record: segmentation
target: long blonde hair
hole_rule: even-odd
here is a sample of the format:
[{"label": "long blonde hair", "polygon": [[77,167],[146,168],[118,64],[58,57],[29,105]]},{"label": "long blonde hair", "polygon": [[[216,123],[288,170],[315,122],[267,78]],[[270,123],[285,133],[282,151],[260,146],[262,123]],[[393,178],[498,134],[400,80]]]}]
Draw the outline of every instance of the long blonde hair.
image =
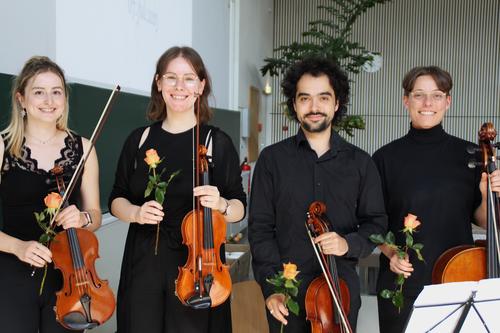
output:
[{"label": "long blonde hair", "polygon": [[25,112],[17,97],[17,93],[25,97],[25,90],[29,80],[42,73],[51,72],[59,76],[63,84],[66,101],[63,113],[57,121],[56,126],[58,130],[69,132],[68,123],[68,112],[69,108],[68,99],[68,89],[63,70],[54,62],[47,57],[43,56],[34,56],[27,61],[20,73],[15,79],[12,86],[11,97],[11,102],[12,106],[10,120],[8,126],[0,133],[4,138],[4,143],[6,140],[6,145],[5,150],[14,157],[22,158],[22,148],[24,137],[26,117],[23,115]]}]

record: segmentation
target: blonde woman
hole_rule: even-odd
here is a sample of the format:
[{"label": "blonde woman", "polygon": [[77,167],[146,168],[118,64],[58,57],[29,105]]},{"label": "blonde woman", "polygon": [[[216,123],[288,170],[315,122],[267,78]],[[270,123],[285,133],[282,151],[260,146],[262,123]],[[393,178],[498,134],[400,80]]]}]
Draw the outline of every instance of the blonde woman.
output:
[{"label": "blonde woman", "polygon": [[[2,331],[17,333],[39,332],[44,333],[70,332],[56,322],[54,310],[56,292],[62,287],[61,273],[53,269],[51,250],[37,241],[43,231],[37,223],[33,212],[42,212],[45,208],[44,199],[48,193],[57,191],[55,176],[51,171],[56,165],[62,167],[66,184],[76,167],[80,158],[90,147],[89,141],[69,131],[67,124],[68,116],[68,94],[66,82],[62,69],[47,57],[36,56],[28,60],[14,82],[12,92],[12,110],[9,125],[1,132],[0,145],[1,168],[0,189],[3,217],[3,227],[0,234],[0,320]],[[101,214],[99,206],[98,165],[96,153],[92,151],[87,162],[82,176],[69,201],[70,205],[57,215],[56,222],[59,228],[66,229],[72,227],[95,230],[101,225]],[[43,269],[37,269],[32,277],[33,267],[41,268],[48,264],[47,275],[41,295],[39,292],[43,275]]]}]

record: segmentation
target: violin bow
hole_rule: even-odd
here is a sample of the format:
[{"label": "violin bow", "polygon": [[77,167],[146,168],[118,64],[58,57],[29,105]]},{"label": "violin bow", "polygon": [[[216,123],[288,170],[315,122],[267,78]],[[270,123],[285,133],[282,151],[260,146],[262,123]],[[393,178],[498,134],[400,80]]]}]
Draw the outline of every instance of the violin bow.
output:
[{"label": "violin bow", "polygon": [[118,84],[113,90],[104,108],[91,136],[90,141],[90,147],[86,153],[81,157],[75,171],[72,176],[68,185],[65,190],[61,201],[58,207],[52,217],[49,223],[49,228],[53,229],[56,216],[59,211],[71,194],[74,189],[76,185],[76,181],[80,176],[83,171],[83,168],[91,152],[94,147],[97,140],[102,131],[102,129],[111,111],[111,107],[117,96],[121,88]]}]

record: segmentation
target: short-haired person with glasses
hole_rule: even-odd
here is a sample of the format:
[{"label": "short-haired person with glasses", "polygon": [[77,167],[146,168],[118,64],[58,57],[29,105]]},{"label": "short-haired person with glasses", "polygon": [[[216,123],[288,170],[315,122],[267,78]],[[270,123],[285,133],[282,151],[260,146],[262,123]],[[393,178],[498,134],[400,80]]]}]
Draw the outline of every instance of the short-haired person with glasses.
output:
[{"label": "short-haired person with glasses", "polygon": [[[481,174],[479,169],[469,169],[468,164],[471,157],[467,152],[467,148],[471,143],[446,133],[442,125],[442,121],[451,104],[452,79],[449,73],[438,67],[430,66],[412,68],[403,79],[403,104],[408,111],[411,122],[409,132],[404,136],[380,148],[373,156],[381,177],[386,209],[389,220],[389,231],[395,233],[397,244],[405,244],[402,233],[404,217],[409,213],[416,215],[421,223],[417,232],[413,234],[414,241],[424,245],[422,252],[425,262],[418,260],[412,253],[408,258],[400,259],[394,250],[386,246],[381,246],[380,267],[377,285],[378,294],[383,289],[393,290],[396,274],[403,274],[406,280],[403,286],[404,306],[400,312],[389,300],[377,295],[380,333],[399,333],[403,332],[415,300],[425,285],[431,284],[434,264],[441,254],[452,247],[465,244],[473,244],[471,221],[484,228],[486,224],[486,174]],[[496,170],[491,177],[493,191],[500,191],[500,173]],[[477,132],[478,128],[470,128],[470,131]]]},{"label": "short-haired person with glasses", "polygon": [[[147,115],[153,123],[149,126],[136,129],[128,137],[123,147],[117,168],[114,186],[109,199],[110,212],[124,222],[130,224],[125,247],[118,293],[117,316],[118,333],[185,333],[232,332],[229,299],[217,307],[202,309],[195,309],[183,305],[175,293],[176,281],[180,267],[186,265],[188,249],[183,243],[181,224],[187,213],[193,210],[194,196],[198,196],[202,206],[221,212],[226,223],[237,222],[243,218],[246,204],[246,197],[242,187],[241,173],[238,154],[229,136],[222,131],[207,124],[212,114],[208,101],[211,91],[211,81],[200,55],[191,47],[171,47],[159,58],[151,87],[151,99]],[[210,134],[207,157],[211,157],[209,168],[212,185],[193,186],[193,156],[198,151],[193,140],[198,125],[200,129],[200,143],[204,144]],[[180,171],[170,182],[166,190],[163,205],[145,195],[150,173],[149,165],[145,162],[146,152],[155,148],[159,161],[156,170],[164,183],[168,181],[171,174]],[[158,223],[160,227],[158,247],[155,252]],[[200,125],[195,115],[200,111]],[[220,259],[225,260],[223,250]]]}]

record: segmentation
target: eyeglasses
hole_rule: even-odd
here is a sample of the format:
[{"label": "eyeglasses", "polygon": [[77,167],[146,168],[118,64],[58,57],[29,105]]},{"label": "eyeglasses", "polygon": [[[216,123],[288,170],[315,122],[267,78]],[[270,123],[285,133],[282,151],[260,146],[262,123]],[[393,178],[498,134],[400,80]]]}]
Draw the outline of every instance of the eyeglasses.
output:
[{"label": "eyeglasses", "polygon": [[199,79],[196,74],[184,74],[180,79],[176,74],[172,73],[167,73],[163,75],[162,76],[164,82],[168,85],[173,87],[176,86],[179,80],[183,82],[184,86],[189,87],[187,88],[192,88],[196,87],[199,81]]},{"label": "eyeglasses", "polygon": [[428,98],[432,101],[437,103],[445,100],[448,94],[438,91],[431,92],[427,93],[422,91],[415,91],[417,92],[412,92],[409,94],[415,101],[422,102],[427,98]]}]

